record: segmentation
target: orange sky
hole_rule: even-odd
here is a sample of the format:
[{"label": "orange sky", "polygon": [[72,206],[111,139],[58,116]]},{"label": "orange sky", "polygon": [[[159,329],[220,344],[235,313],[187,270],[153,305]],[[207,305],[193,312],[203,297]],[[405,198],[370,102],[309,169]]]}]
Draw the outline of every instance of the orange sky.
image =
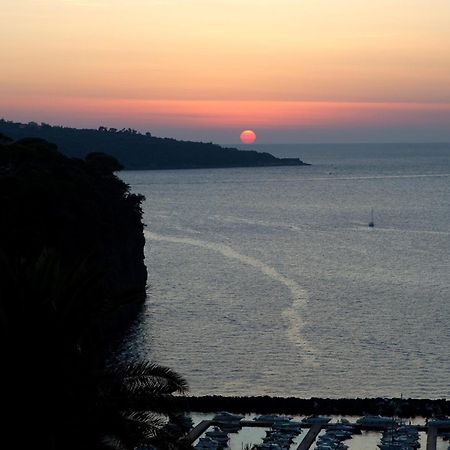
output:
[{"label": "orange sky", "polygon": [[355,0],[130,0],[2,0],[0,11],[0,54],[3,60],[0,75],[0,115],[8,119],[44,121],[69,125],[132,127],[162,135],[235,143],[241,129],[254,128],[260,140],[292,142],[330,140],[348,141],[361,140],[450,140],[450,2],[446,0],[379,0],[375,3]]}]

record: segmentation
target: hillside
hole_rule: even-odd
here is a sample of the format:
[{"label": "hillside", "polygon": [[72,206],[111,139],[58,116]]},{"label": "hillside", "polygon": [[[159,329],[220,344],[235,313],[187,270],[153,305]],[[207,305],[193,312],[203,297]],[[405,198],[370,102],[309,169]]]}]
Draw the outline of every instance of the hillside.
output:
[{"label": "hillside", "polygon": [[99,129],[79,129],[31,122],[27,124],[19,123],[0,119],[0,132],[16,140],[28,137],[42,138],[57,145],[61,152],[70,157],[84,158],[90,152],[104,152],[113,156],[128,170],[176,169],[235,167],[256,167],[261,166],[308,165],[297,158],[277,158],[268,153],[240,150],[233,148],[225,148],[215,144],[198,142],[184,141],[168,138],[153,137],[150,133],[143,134],[131,129],[121,129],[99,127]]},{"label": "hillside", "polygon": [[[4,440],[18,443],[13,448],[22,448],[23,421],[16,419],[23,413],[33,418],[26,426],[36,448],[73,450],[105,448],[98,444],[104,431],[124,430],[125,426],[117,421],[125,408],[117,403],[125,390],[104,386],[102,381],[117,378],[105,368],[104,356],[119,333],[137,311],[146,294],[147,269],[144,263],[144,240],[141,204],[143,197],[130,192],[128,186],[114,174],[121,167],[114,158],[101,153],[91,154],[84,160],[66,157],[57,151],[56,145],[41,139],[23,139],[13,142],[0,133],[0,200],[2,207],[0,226],[0,345],[3,366],[9,368],[0,374],[0,393],[3,409],[9,413],[3,422]],[[129,408],[129,397],[122,397],[126,401]]]}]

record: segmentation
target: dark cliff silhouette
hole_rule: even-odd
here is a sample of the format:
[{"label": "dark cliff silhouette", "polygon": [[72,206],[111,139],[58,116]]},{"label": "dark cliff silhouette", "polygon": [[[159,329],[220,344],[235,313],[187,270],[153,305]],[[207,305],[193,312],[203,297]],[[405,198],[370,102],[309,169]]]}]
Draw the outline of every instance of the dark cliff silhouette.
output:
[{"label": "dark cliff silhouette", "polygon": [[145,297],[146,272],[143,249],[144,243],[140,204],[143,197],[129,192],[127,185],[114,175],[113,171],[119,170],[121,166],[115,159],[107,155],[96,153],[88,155],[85,160],[70,159],[58,152],[56,145],[41,139],[26,138],[8,145],[3,145],[0,156],[1,178],[1,194],[3,219],[0,223],[1,236],[7,237],[3,243],[3,248],[7,255],[18,254],[33,260],[43,248],[57,248],[64,268],[89,256],[99,268],[105,268],[104,288],[111,294],[126,289],[139,289]]},{"label": "dark cliff silhouette", "polygon": [[103,152],[114,156],[125,168],[130,170],[214,168],[231,167],[256,167],[263,166],[308,165],[297,158],[277,158],[270,154],[254,151],[245,151],[232,148],[226,148],[210,143],[183,141],[167,138],[154,137],[149,133],[142,134],[132,129],[120,129],[101,127],[97,129],[79,129],[31,122],[27,124],[17,123],[0,119],[0,132],[15,139],[31,136],[45,139],[56,144],[64,154],[72,157],[83,158],[90,152]]},{"label": "dark cliff silhouette", "polygon": [[[14,142],[1,134],[0,140],[0,355],[3,364],[0,373],[0,393],[3,415],[2,440],[13,439],[14,448],[36,447],[50,449],[133,449],[140,444],[152,441],[159,447],[168,446],[177,436],[172,425],[169,429],[161,419],[168,416],[177,422],[176,411],[172,408],[171,394],[186,392],[186,381],[170,369],[144,362],[130,366],[109,368],[105,367],[103,350],[111,337],[111,324],[122,316],[122,312],[128,305],[141,303],[145,295],[146,273],[143,251],[144,241],[140,204],[143,197],[129,193],[128,186],[113,174],[121,165],[112,157],[99,153],[88,155],[85,160],[71,159],[58,152],[56,146],[41,139],[24,139]],[[137,400],[148,399],[145,410],[137,406]]]}]

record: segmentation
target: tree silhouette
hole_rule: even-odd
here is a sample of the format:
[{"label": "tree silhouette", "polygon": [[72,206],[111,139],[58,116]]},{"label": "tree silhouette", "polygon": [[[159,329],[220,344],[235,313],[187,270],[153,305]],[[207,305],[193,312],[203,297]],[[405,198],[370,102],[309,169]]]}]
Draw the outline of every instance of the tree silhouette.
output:
[{"label": "tree silhouette", "polygon": [[[101,331],[111,314],[119,307],[118,299],[99,298],[97,286],[102,276],[85,260],[73,266],[70,271],[62,270],[59,256],[45,248],[36,261],[8,260],[3,253],[0,257],[0,304],[2,356],[13,369],[2,382],[2,387],[15,388],[16,395],[7,410],[17,412],[11,416],[15,421],[24,404],[29,404],[29,413],[33,418],[34,439],[48,449],[115,448],[133,449],[141,444],[176,442],[177,437],[165,432],[165,417],[172,417],[175,411],[171,396],[175,393],[186,393],[187,385],[183,378],[170,369],[146,362],[108,369],[103,367],[99,354],[101,343]],[[133,301],[133,291],[122,295],[122,305]],[[30,374],[29,367],[39,367],[39,371]],[[44,420],[39,420],[45,410]]]},{"label": "tree silhouette", "polygon": [[[178,435],[167,425],[167,419],[177,419],[171,395],[186,393],[187,385],[183,378],[170,369],[146,362],[111,368],[105,366],[104,353],[111,335],[111,322],[119,317],[123,309],[142,301],[142,293],[145,288],[145,276],[136,280],[127,274],[127,265],[140,268],[143,242],[140,203],[141,197],[129,194],[126,186],[111,173],[118,164],[105,155],[92,155],[89,161],[71,160],[58,153],[56,147],[40,139],[26,139],[19,142],[0,146],[0,201],[3,215],[0,224],[0,353],[2,360],[0,375],[0,392],[5,419],[3,438],[14,437],[14,448],[21,448],[24,434],[32,437],[33,446],[49,449],[133,449],[146,443],[161,448],[178,446]],[[126,253],[120,246],[126,240]]]}]

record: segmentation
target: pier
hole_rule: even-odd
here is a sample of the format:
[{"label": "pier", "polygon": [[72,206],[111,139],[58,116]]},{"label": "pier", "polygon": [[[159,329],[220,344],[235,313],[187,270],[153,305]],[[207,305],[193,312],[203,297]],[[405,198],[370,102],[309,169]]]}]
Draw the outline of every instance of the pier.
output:
[{"label": "pier", "polygon": [[437,440],[437,434],[438,432],[437,427],[433,426],[429,426],[427,429],[427,445],[426,450],[436,450]]},{"label": "pier", "polygon": [[209,420],[203,420],[190,431],[183,439],[187,443],[191,444],[203,434],[213,423],[213,421]]},{"label": "pier", "polygon": [[315,441],[317,436],[319,433],[321,429],[323,424],[315,424],[310,427],[310,428],[305,436],[297,448],[297,450],[308,450]]}]

